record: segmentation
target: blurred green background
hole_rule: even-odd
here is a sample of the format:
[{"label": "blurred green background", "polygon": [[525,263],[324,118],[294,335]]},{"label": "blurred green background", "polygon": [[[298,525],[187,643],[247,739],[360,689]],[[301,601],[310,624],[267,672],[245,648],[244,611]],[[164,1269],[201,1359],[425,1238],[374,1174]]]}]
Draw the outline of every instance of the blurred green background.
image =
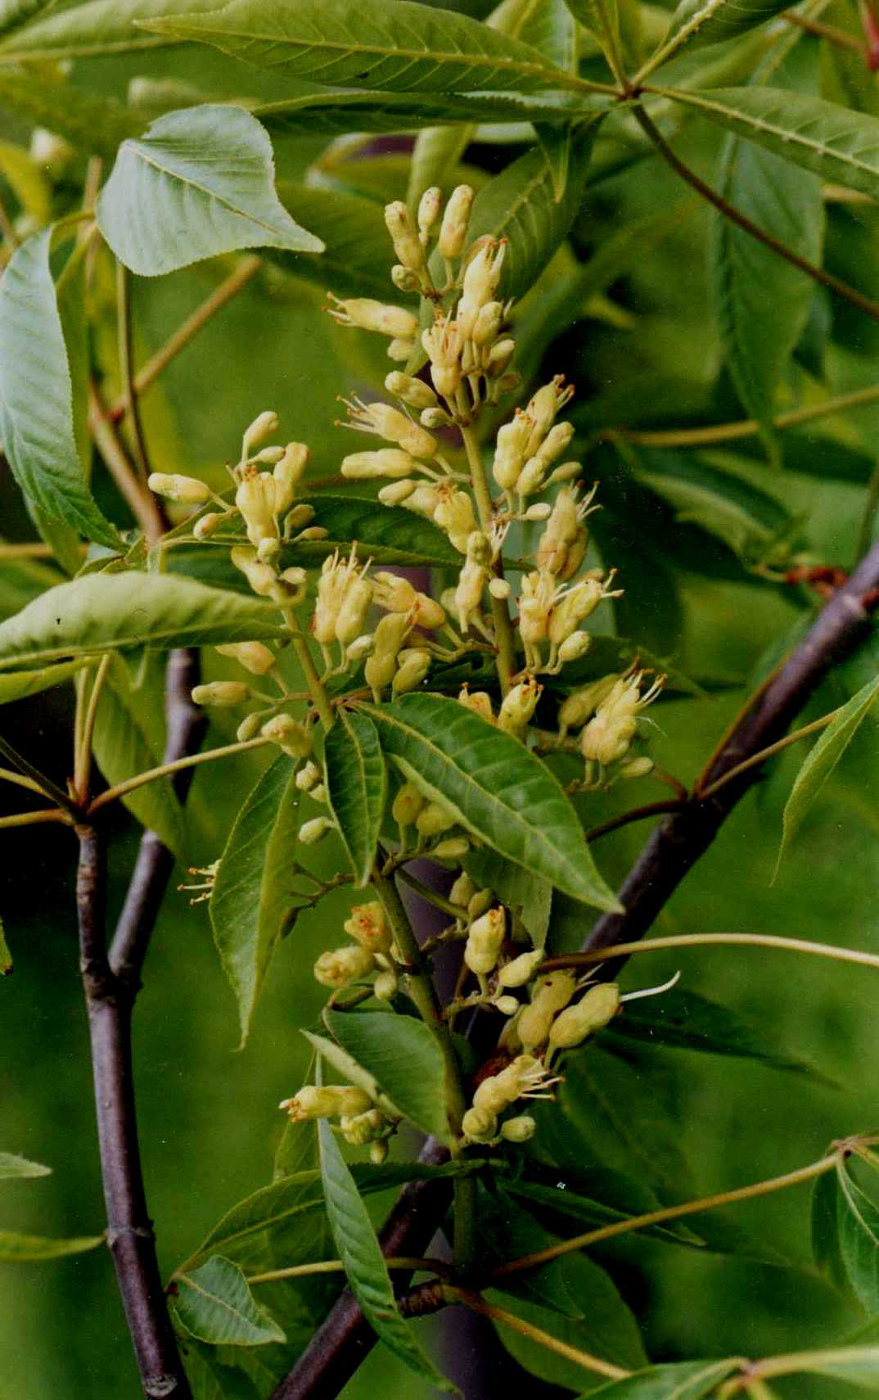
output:
[{"label": "blurred green background", "polygon": [[[302,918],[277,956],[247,1049],[238,1053],[236,1012],[211,941],[207,913],[175,890],[175,878],[150,951],[134,1031],[144,1169],[165,1274],[190,1252],[226,1208],[270,1179],[281,1125],[275,1104],[298,1088],[307,1062],[298,1028],[309,1023],[324,1000],[309,971],[314,955],[338,935],[345,901],[337,898]],[[784,1047],[809,1059],[839,1087],[734,1060],[658,1050],[638,1060],[639,1095],[613,1105],[634,1134],[653,1099],[676,1108],[669,1136],[686,1159],[698,1194],[727,1189],[810,1162],[836,1137],[879,1124],[875,973],[761,950],[698,950],[639,958],[625,972],[626,987],[658,982],[681,968],[683,985],[741,1011]],[[103,1214],[73,909],[74,843],[67,832],[50,828],[0,833],[0,908],[16,964],[0,989],[0,1146],[53,1167],[46,1180],[1,1184],[0,1228],[62,1235],[100,1232]],[[386,366],[368,337],[342,333],[322,311],[321,288],[280,273],[253,283],[174,365],[146,405],[146,428],[156,469],[219,473],[246,423],[267,406],[280,413],[283,433],[312,443],[316,475],[334,471],[343,445],[334,424],[337,394],[378,385]],[[662,916],[655,932],[770,931],[879,951],[876,726],[868,721],[772,882],[785,798],[801,756],[791,753],[741,806]],[[545,372],[570,374],[579,391],[583,426],[741,416],[723,373],[703,275],[708,216],[698,210],[611,284],[612,306],[581,313],[546,354]],[[646,1348],[653,1359],[768,1353],[840,1341],[865,1321],[809,1269],[807,1187],[743,1206],[736,1218],[799,1267],[780,1269],[652,1243],[607,1252],[618,1281],[643,1323]],[[709,686],[704,698],[666,701],[656,708],[650,748],[661,766],[689,783],[738,707],[760,658],[802,617],[802,600],[737,575],[707,548],[703,572],[681,564],[659,510],[632,518],[620,581],[628,590],[621,626]],[[109,1259],[98,1252],[58,1263],[0,1268],[0,1397],[4,1400],[120,1400],[139,1393]],[[849,449],[857,473],[870,464],[879,414],[870,409],[823,440],[819,431],[792,436],[784,474],[773,474],[756,453],[735,465],[802,517],[806,545],[816,560],[850,564],[864,506],[864,488],[829,466],[819,478],[808,463]],[[575,230],[575,246],[587,258],[627,221],[676,207],[687,195],[655,160],[632,182],[609,178],[596,187]],[[215,859],[259,767],[251,758],[197,771],[188,807],[191,861],[197,866]],[[217,269],[200,267],[133,288],[140,355],[154,348],[218,281]],[[65,776],[70,705],[55,692],[3,711],[3,733],[58,778]],[[829,382],[838,392],[870,380],[878,328],[834,307],[821,343]],[[835,211],[830,226],[831,261],[869,293],[879,290],[874,217]],[[344,1394],[351,1400],[383,1390],[401,1400],[426,1400],[426,1389],[380,1347]],[[608,879],[621,880],[647,834],[637,825],[608,837],[595,852]],[[117,815],[110,892],[118,909],[137,846],[135,825]],[[74,79],[122,90],[128,77],[146,71],[143,58],[106,66],[81,64]],[[587,825],[664,790],[648,783],[584,805]],[[402,192],[406,162],[386,159],[357,173],[380,196]],[[0,484],[4,536],[25,539],[27,526],[6,478]],[[243,83],[243,69],[200,54],[198,76],[207,83]],[[279,173],[300,175],[323,143],[280,148]],[[842,1397],[845,1386],[799,1380],[778,1390],[787,1396]],[[712,132],[681,145],[709,173],[719,146]],[[164,54],[156,73],[192,77],[192,59]],[[472,155],[489,169],[511,155],[487,144]],[[805,718],[838,704],[839,691],[828,685]],[[814,384],[802,366],[791,374],[790,400]],[[247,90],[273,95],[273,84],[247,71]],[[204,742],[228,739],[232,721]],[[19,805],[0,789],[4,812]]]}]

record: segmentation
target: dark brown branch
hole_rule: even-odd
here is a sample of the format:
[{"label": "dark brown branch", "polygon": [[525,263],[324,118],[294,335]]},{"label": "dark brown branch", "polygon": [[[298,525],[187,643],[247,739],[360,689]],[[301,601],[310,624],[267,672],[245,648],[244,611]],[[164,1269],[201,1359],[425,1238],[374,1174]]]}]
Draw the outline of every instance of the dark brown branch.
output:
[{"label": "dark brown branch", "polygon": [[[705,789],[736,766],[781,738],[833,665],[851,653],[867,632],[870,613],[876,606],[875,590],[879,587],[879,545],[874,545],[848,580],[834,594],[806,636],[733,729],[704,774],[700,786]],[[695,795],[655,830],[618,895],[627,912],[601,916],[585,944],[586,948],[602,948],[643,938],[680,882],[710,845],[738,801],[761,776],[757,765],[727,783],[707,800]],[[607,962],[601,973],[612,977],[616,965]]]},{"label": "dark brown branch", "polygon": [[105,933],[105,873],[103,843],[93,827],[77,828],[80,845],[77,892],[81,968],[89,1025],[99,1143],[107,1222],[107,1235],[145,1397],[191,1400],[191,1395],[171,1325],[158,1266],[152,1224],[148,1213],[140,1161],[132,1075],[131,1020],[136,990],[116,979],[107,960]]}]

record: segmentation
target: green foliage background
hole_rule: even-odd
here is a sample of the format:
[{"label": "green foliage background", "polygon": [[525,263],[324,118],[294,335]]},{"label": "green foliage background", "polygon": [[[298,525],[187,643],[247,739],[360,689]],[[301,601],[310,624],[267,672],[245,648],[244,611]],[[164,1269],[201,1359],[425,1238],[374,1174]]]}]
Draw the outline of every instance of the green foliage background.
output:
[{"label": "green foliage background", "polygon": [[[268,1179],[281,1125],[275,1105],[299,1085],[306,1059],[298,1028],[309,1023],[324,999],[303,972],[334,931],[343,898],[303,917],[277,959],[247,1049],[236,1053],[236,1013],[212,944],[205,909],[172,894],[160,919],[136,1013],[137,1084],[145,1171],[164,1272],[189,1253],[225,1209]],[[810,1057],[840,1088],[737,1061],[656,1050],[639,1058],[640,1094],[613,1107],[637,1142],[656,1093],[676,1110],[668,1123],[669,1149],[687,1157],[695,1195],[732,1187],[818,1158],[830,1138],[879,1122],[874,973],[757,950],[698,951],[641,958],[625,971],[625,986],[660,981],[681,966],[685,985],[742,1011],[786,1047]],[[103,1216],[73,912],[73,853],[67,832],[3,832],[0,898],[16,972],[0,989],[3,1054],[0,1089],[4,1147],[52,1166],[52,1178],[3,1185],[0,1226],[60,1235],[99,1232]],[[219,466],[245,421],[267,405],[279,410],[285,432],[312,442],[317,475],[334,470],[340,450],[335,396],[353,386],[377,385],[382,363],[363,337],[343,336],[322,312],[320,288],[280,274],[247,290],[186,352],[148,402],[146,424],[155,464],[162,471]],[[868,721],[771,884],[784,802],[800,757],[790,755],[740,808],[662,916],[655,932],[753,930],[879,948],[876,724]],[[735,1218],[800,1268],[785,1270],[657,1245],[630,1243],[606,1252],[622,1289],[646,1322],[645,1343],[652,1358],[769,1353],[837,1341],[864,1320],[810,1270],[807,1189],[743,1206]],[[703,276],[708,216],[698,209],[613,283],[616,318],[580,315],[547,352],[546,369],[574,379],[583,426],[651,416],[656,404],[671,423],[705,412],[721,419],[741,414],[728,379],[716,374],[719,350]],[[638,516],[621,576],[642,639],[712,686],[705,699],[665,702],[656,711],[655,755],[660,765],[689,782],[734,713],[765,650],[799,614],[777,589],[694,574],[664,553],[661,516]],[[0,1268],[0,1395],[3,1400],[117,1400],[137,1386],[109,1260],[99,1252],[50,1264]],[[804,534],[816,557],[845,564],[852,560],[863,501],[862,486],[819,478],[807,469],[815,446],[806,433],[791,436],[783,479],[755,454],[738,465],[805,519]],[[689,195],[657,161],[648,161],[635,182],[608,178],[589,197],[574,234],[580,250],[595,249],[625,224],[685,205]],[[213,860],[257,770],[257,759],[198,772],[187,809],[193,864]],[[135,287],[137,323],[147,352],[201,299],[217,277],[213,264]],[[824,349],[837,392],[869,381],[879,338],[878,328],[837,303]],[[867,291],[879,292],[874,216],[830,210],[829,262]],[[44,746],[44,766],[63,770],[59,738],[69,720],[61,695],[52,693],[6,711],[8,737]],[[379,1384],[401,1400],[426,1390],[379,1348],[344,1394],[367,1398]],[[142,58],[76,67],[76,83],[117,89],[150,67]],[[612,882],[621,879],[640,847],[645,829],[634,826],[601,844],[602,869]],[[347,174],[383,199],[403,193],[405,163],[388,158]],[[862,410],[845,435],[857,473],[869,461],[879,410]],[[724,137],[701,127],[680,145],[685,157],[710,172]],[[121,901],[137,834],[118,817],[123,837],[113,847],[112,898]],[[296,178],[324,142],[279,145],[279,175]],[[204,50],[197,54],[198,80],[212,86],[245,70]],[[833,1398],[846,1387],[799,1378],[777,1384],[780,1395]],[[192,55],[164,54],[150,63],[164,76],[192,77]],[[0,510],[9,537],[24,526],[5,487]],[[274,96],[277,84],[247,70],[247,91]],[[829,689],[813,703],[815,716],[839,701]],[[504,154],[489,147],[478,154],[489,167]],[[819,295],[812,309],[817,322],[828,309]]]}]

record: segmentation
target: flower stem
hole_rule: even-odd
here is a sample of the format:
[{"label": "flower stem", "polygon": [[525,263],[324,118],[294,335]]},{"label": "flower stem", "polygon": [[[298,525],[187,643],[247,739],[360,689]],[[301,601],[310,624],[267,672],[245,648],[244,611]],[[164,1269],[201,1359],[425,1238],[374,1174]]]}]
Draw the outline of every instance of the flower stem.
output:
[{"label": "flower stem", "polygon": [[[491,596],[491,610],[497,648],[496,664],[502,692],[505,696],[510,688],[512,676],[516,669],[516,654],[514,633],[506,600]],[[478,443],[471,428],[460,423],[459,428],[467,456],[480,524],[483,530],[487,533],[491,523],[493,507],[487,477]],[[499,556],[494,565],[494,577],[503,579],[503,562]]]}]

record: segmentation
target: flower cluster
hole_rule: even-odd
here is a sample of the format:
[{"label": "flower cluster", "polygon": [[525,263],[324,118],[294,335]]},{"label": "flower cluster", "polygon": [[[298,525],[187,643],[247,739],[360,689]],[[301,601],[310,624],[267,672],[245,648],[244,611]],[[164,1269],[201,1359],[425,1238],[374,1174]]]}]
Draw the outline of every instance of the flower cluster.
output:
[{"label": "flower cluster", "polygon": [[370,1159],[374,1165],[382,1165],[388,1154],[388,1140],[396,1130],[399,1120],[384,1112],[364,1089],[352,1086],[324,1086],[305,1085],[294,1096],[281,1102],[279,1107],[286,1112],[293,1123],[322,1118],[338,1118],[341,1135],[351,1145],[357,1147],[368,1146]]}]

